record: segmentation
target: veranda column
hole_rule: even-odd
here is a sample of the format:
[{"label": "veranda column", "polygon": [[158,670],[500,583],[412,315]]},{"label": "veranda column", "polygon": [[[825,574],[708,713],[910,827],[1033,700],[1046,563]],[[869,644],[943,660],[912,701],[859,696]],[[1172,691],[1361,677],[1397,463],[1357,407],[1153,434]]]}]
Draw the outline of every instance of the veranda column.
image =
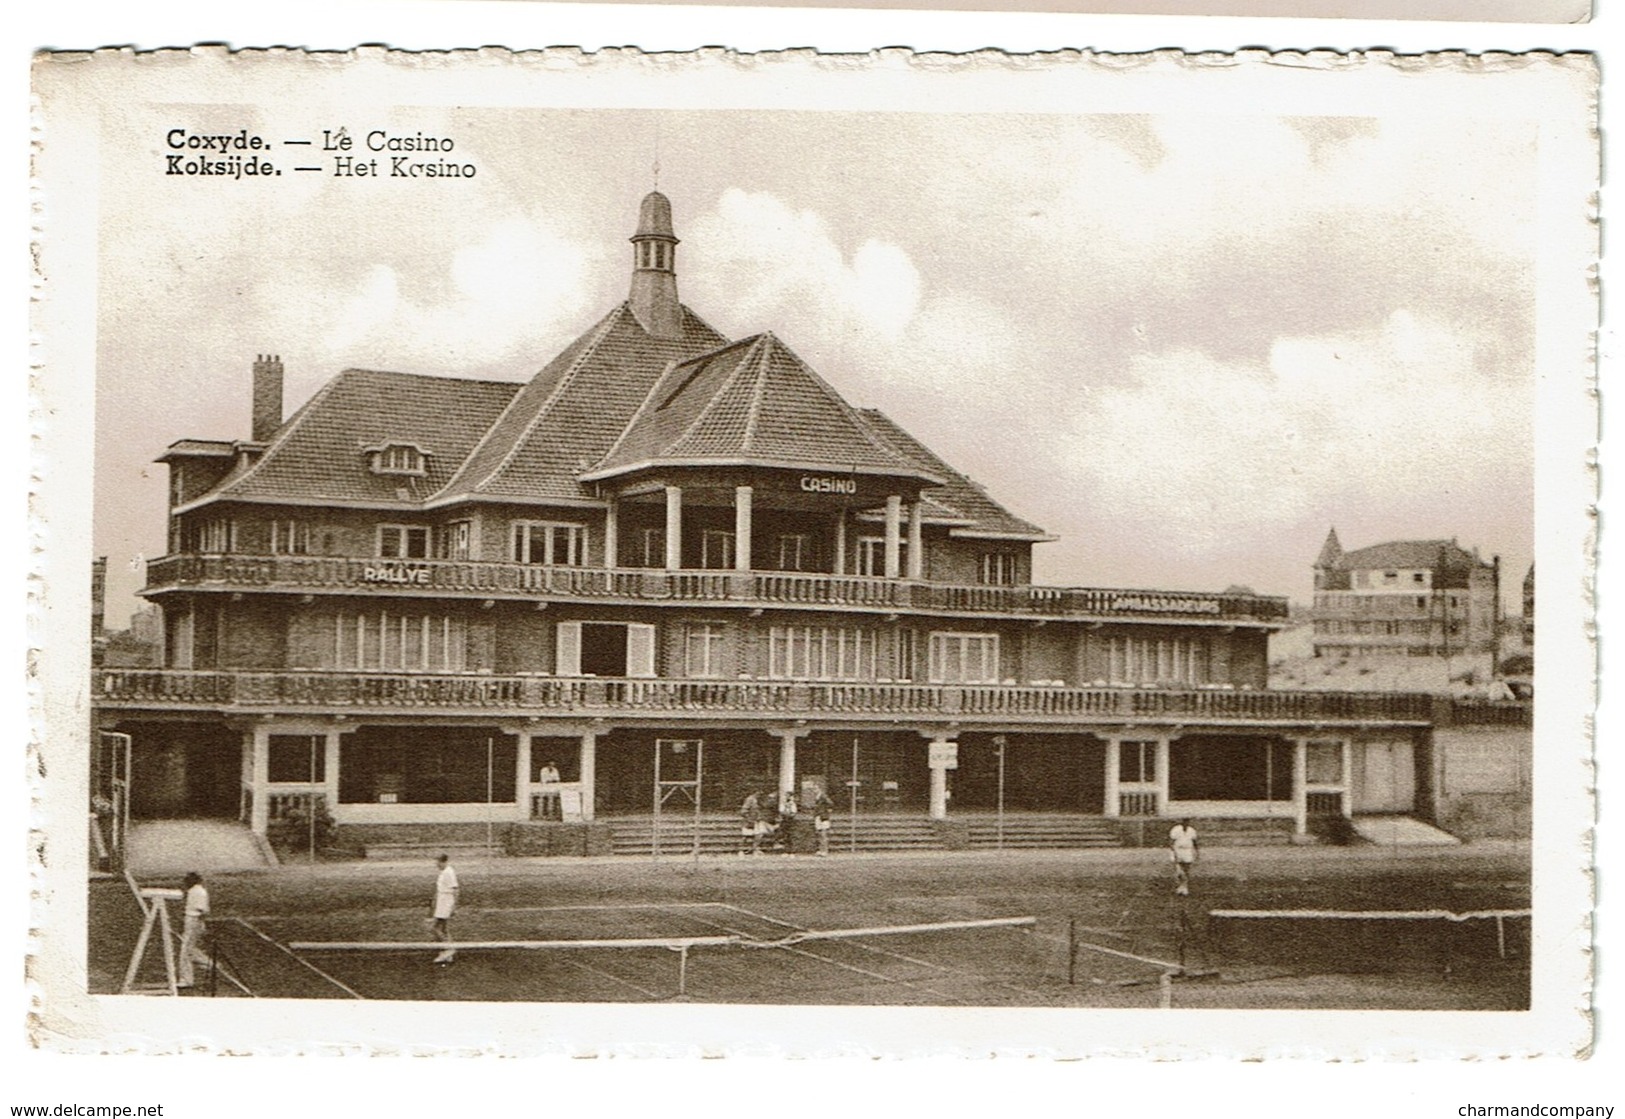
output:
[{"label": "veranda column", "polygon": [[532,731],[523,728],[516,731],[515,797],[517,809],[517,820],[528,821],[532,817],[531,796],[532,752]]},{"label": "veranda column", "polygon": [[679,570],[682,565],[682,494],[680,488],[675,486],[666,486],[665,491],[666,506],[665,529],[665,569],[669,571]]},{"label": "veranda column", "polygon": [[917,581],[922,578],[923,565],[922,530],[922,501],[916,500],[910,506],[908,525],[907,578]]},{"label": "veranda column", "polygon": [[251,775],[252,809],[250,821],[251,831],[264,836],[268,831],[269,813],[268,788],[268,748],[270,732],[269,726],[262,723],[254,726],[251,731]]},{"label": "veranda column", "polygon": [[1304,836],[1307,832],[1307,739],[1297,738],[1293,740],[1292,789],[1295,834]]},{"label": "veranda column", "polygon": [[844,509],[837,514],[835,525],[833,573],[837,575],[844,575],[846,571],[847,535],[846,513]]},{"label": "veranda column", "polygon": [[1352,818],[1352,777],[1353,743],[1351,738],[1346,737],[1341,740],[1341,758],[1342,764],[1341,781],[1342,789],[1340,799],[1341,815],[1345,818]]},{"label": "veranda column", "polygon": [[596,751],[597,731],[590,729],[581,733],[578,760],[578,781],[580,786],[582,820],[593,821],[596,795]]},{"label": "veranda column", "polygon": [[781,745],[779,763],[778,790],[781,795],[788,792],[794,792],[796,788],[796,741],[806,732],[795,730],[782,730],[777,732],[781,740]]},{"label": "veranda column", "polygon": [[900,573],[901,527],[901,499],[899,495],[894,494],[887,497],[885,516],[884,567],[884,578],[897,579]]},{"label": "veranda column", "polygon": [[339,797],[339,781],[341,738],[341,730],[335,726],[326,729],[324,735],[323,766],[323,793],[330,813],[336,817],[338,813]]},{"label": "veranda column", "polygon": [[751,486],[735,486],[735,547],[734,568],[736,572],[747,572],[751,569],[752,547],[752,500],[753,490]]},{"label": "veranda column", "polygon": [[1116,818],[1120,816],[1121,751],[1118,737],[1111,737],[1106,740],[1106,752],[1104,772],[1104,797],[1103,814],[1109,818]]},{"label": "veranda column", "polygon": [[1156,739],[1156,814],[1160,817],[1168,816],[1168,809],[1170,778],[1169,770],[1170,754],[1170,739],[1166,736]]},{"label": "veranda column", "polygon": [[949,766],[946,761],[942,760],[935,756],[946,752],[945,748],[953,743],[954,739],[938,733],[932,740],[930,749],[931,755],[928,759],[930,781],[928,814],[931,819],[941,820],[947,818],[948,812],[947,774]]},{"label": "veranda column", "polygon": [[612,569],[618,567],[619,544],[618,539],[618,500],[611,498],[605,513],[604,552],[603,568]]}]

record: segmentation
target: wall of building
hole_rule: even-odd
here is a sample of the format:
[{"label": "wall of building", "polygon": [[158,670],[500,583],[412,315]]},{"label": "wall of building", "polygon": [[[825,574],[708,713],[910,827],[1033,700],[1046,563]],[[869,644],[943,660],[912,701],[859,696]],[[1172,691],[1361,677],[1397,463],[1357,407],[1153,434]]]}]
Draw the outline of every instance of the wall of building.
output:
[{"label": "wall of building", "polygon": [[1502,726],[1439,726],[1434,729],[1431,765],[1433,815],[1439,826],[1464,839],[1496,837],[1528,837],[1530,833],[1532,734],[1530,727]]}]

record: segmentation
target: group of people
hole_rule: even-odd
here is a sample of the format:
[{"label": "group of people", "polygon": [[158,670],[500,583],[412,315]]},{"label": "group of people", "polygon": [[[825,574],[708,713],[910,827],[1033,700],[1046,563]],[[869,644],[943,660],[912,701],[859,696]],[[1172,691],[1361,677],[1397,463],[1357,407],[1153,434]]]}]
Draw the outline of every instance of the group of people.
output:
[{"label": "group of people", "polygon": [[[790,789],[776,794],[751,791],[740,806],[741,830],[740,856],[761,854],[764,844],[781,843],[786,853],[791,851],[791,833],[801,812],[796,794]],[[834,804],[821,790],[812,805],[811,811],[818,855],[828,856]]]}]

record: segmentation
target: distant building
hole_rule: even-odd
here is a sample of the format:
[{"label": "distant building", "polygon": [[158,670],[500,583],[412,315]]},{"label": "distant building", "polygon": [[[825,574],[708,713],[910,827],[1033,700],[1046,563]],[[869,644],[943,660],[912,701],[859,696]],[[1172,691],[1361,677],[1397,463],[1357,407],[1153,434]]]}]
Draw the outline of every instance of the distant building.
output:
[{"label": "distant building", "polygon": [[1314,651],[1316,656],[1398,656],[1431,657],[1495,653],[1498,636],[1499,608],[1499,556],[1486,563],[1477,552],[1464,550],[1453,540],[1392,541],[1344,553],[1333,528],[1315,562]]},{"label": "distant building", "polygon": [[1535,624],[1535,564],[1531,564],[1523,581],[1522,596],[1523,603],[1522,614],[1522,629],[1523,643],[1526,648],[1533,648]]}]

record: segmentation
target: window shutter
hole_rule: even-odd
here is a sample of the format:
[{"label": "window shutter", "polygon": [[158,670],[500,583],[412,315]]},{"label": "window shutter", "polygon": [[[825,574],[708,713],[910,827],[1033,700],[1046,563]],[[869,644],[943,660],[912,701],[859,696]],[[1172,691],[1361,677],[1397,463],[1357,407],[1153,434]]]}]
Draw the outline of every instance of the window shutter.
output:
[{"label": "window shutter", "polygon": [[627,671],[629,677],[650,678],[655,677],[655,625],[630,622],[627,626]]},{"label": "window shutter", "polygon": [[581,642],[581,621],[569,621],[557,623],[556,656],[555,674],[562,676],[579,676],[581,672],[580,664]]}]

